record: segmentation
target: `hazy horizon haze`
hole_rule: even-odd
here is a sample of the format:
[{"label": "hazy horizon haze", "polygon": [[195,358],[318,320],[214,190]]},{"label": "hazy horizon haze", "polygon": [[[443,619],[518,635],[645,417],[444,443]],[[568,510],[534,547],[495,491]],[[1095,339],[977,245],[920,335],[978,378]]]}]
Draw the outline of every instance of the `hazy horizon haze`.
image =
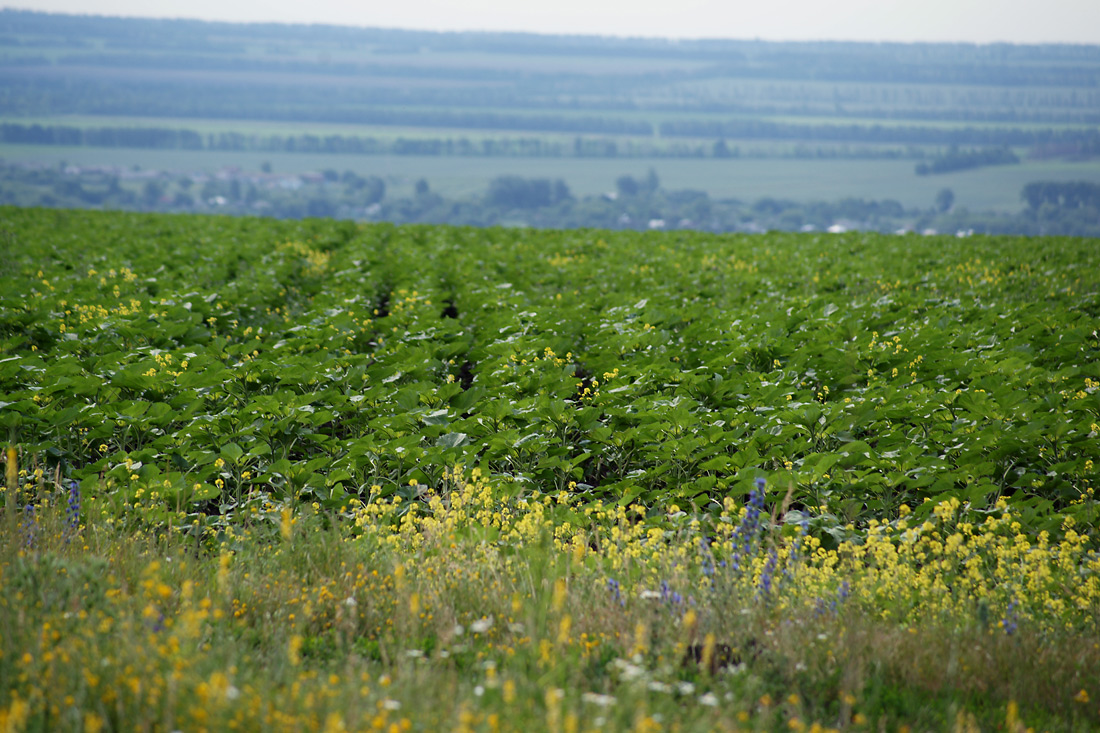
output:
[{"label": "hazy horizon haze", "polygon": [[1026,0],[1006,0],[994,6],[972,0],[928,0],[924,2],[876,2],[872,0],[838,0],[827,5],[813,0],[787,0],[764,7],[754,3],[711,0],[683,0],[674,6],[630,3],[623,0],[560,0],[553,7],[500,0],[469,0],[459,6],[442,0],[412,0],[399,4],[349,6],[335,0],[316,0],[308,5],[281,0],[226,3],[213,0],[167,0],[154,5],[138,0],[27,0],[4,8],[73,14],[157,18],[181,18],[216,21],[338,25],[436,31],[476,31],[592,35],[680,39],[713,38],[783,41],[863,41],[874,42],[1053,43],[1100,44],[1100,4],[1068,0],[1051,0],[1039,8]]}]

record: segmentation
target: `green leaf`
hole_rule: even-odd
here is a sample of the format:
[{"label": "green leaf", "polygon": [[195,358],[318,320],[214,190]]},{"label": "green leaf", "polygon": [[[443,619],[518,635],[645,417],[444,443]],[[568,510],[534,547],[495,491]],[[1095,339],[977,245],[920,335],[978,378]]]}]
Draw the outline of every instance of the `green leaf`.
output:
[{"label": "green leaf", "polygon": [[223,445],[220,452],[223,459],[224,459],[231,464],[236,464],[244,454],[244,451],[238,444],[230,442]]},{"label": "green leaf", "polygon": [[467,434],[459,432],[442,434],[436,441],[436,445],[443,448],[454,448],[469,444],[469,440]]}]

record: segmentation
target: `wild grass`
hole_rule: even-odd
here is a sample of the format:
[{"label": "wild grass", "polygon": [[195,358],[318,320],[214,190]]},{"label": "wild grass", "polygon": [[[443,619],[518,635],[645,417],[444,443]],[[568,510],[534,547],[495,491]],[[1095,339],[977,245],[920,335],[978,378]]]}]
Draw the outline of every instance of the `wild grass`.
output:
[{"label": "wild grass", "polygon": [[94,492],[20,479],[30,509],[6,513],[0,546],[0,727],[6,730],[948,730],[1091,730],[1100,724],[1099,557],[1070,527],[1059,544],[1019,534],[1007,505],[980,516],[947,501],[921,527],[895,522],[833,547],[759,512],[758,493],[745,507],[729,502],[719,517],[687,514],[674,507],[657,518],[627,507],[492,485],[476,473],[453,472],[447,485],[418,487],[420,500],[385,499],[330,512],[260,501],[225,524],[163,525]]}]

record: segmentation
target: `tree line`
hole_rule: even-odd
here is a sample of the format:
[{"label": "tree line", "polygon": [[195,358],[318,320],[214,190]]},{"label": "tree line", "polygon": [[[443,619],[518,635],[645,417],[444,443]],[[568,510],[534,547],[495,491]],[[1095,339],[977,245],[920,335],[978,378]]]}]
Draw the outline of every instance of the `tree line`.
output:
[{"label": "tree line", "polygon": [[1026,185],[1022,192],[1022,198],[1033,212],[1045,207],[1058,209],[1100,211],[1100,184],[1077,181],[1068,182],[1033,182]]},{"label": "tree line", "polygon": [[953,146],[944,154],[935,156],[928,162],[917,163],[914,171],[920,176],[935,174],[942,174],[988,166],[1020,164],[1020,158],[1007,147],[972,150],[960,150],[957,146]]},{"label": "tree line", "polygon": [[[472,139],[464,137],[430,138],[387,138],[353,135],[262,135],[237,132],[201,133],[186,129],[139,127],[81,127],[58,125],[3,123],[0,127],[0,143],[147,149],[329,154],[493,157],[662,158],[732,158],[742,156],[740,148],[719,140],[711,142],[678,140],[628,139],[577,136],[570,140],[525,136]],[[802,146],[794,147],[791,156],[805,158],[882,158],[921,157],[924,152],[917,150],[867,148],[839,149],[833,146]]]},{"label": "tree line", "polygon": [[1083,155],[1100,155],[1100,130],[1084,128],[1071,130],[1015,128],[944,127],[915,125],[845,124],[832,123],[808,124],[743,119],[722,121],[710,120],[681,120],[664,122],[659,125],[660,135],[670,137],[696,137],[758,139],[790,139],[814,141],[908,144],[1006,146],[1026,147],[1063,144],[1072,145]]},{"label": "tree line", "polygon": [[[583,157],[587,158],[646,157],[714,158],[740,157],[740,147],[729,145],[723,137],[711,142],[664,139],[620,139],[577,136],[571,140],[550,139],[533,136],[417,138],[331,134],[265,135],[236,132],[200,133],[193,130],[155,127],[81,127],[62,125],[8,123],[0,124],[0,143],[146,149],[272,152],[327,154],[499,157]],[[791,153],[791,157],[924,158],[926,153],[918,148],[836,148],[836,144],[847,144],[859,135],[856,129],[846,136],[824,126],[799,126],[740,122],[731,124],[705,123],[698,127],[664,122],[662,129],[673,125],[680,133],[742,133],[747,138],[775,135],[773,139],[799,141]],[[1007,135],[1018,145],[1028,144],[1037,158],[1056,154],[1081,159],[1100,156],[1100,130],[1066,131],[1020,131],[1021,135]],[[952,172],[981,166],[1019,163],[1019,158],[1005,145],[962,150],[954,142],[947,151],[915,166],[918,175]],[[870,138],[857,142],[902,144],[907,135],[883,132],[891,128],[870,127]],[[931,137],[938,142],[966,136],[966,129],[953,136],[940,129]],[[806,143],[795,132],[820,143],[816,148]],[[977,130],[978,138],[999,139]],[[922,134],[908,128],[918,142]]]}]

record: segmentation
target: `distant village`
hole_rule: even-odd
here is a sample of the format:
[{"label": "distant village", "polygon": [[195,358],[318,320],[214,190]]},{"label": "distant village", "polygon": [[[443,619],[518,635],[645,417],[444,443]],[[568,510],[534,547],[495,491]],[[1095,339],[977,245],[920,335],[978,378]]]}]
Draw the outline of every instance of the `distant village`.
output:
[{"label": "distant village", "polygon": [[957,205],[952,191],[943,189],[927,209],[907,208],[895,201],[795,202],[766,198],[753,202],[713,199],[700,191],[665,191],[655,179],[618,178],[613,189],[599,195],[574,197],[563,182],[505,176],[493,180],[484,195],[450,200],[433,191],[427,180],[408,181],[329,170],[293,173],[225,167],[213,172],[184,172],[122,166],[53,165],[0,162],[0,203],[27,206],[91,208],[265,216],[280,218],[324,217],[355,220],[487,226],[516,226],[650,230],[682,229],[748,233],[775,231],[818,232],[836,234],[855,231],[966,237],[979,233],[1065,234],[1096,237],[1100,224],[1079,206],[1052,206],[1048,199],[1017,214],[975,213]]}]

